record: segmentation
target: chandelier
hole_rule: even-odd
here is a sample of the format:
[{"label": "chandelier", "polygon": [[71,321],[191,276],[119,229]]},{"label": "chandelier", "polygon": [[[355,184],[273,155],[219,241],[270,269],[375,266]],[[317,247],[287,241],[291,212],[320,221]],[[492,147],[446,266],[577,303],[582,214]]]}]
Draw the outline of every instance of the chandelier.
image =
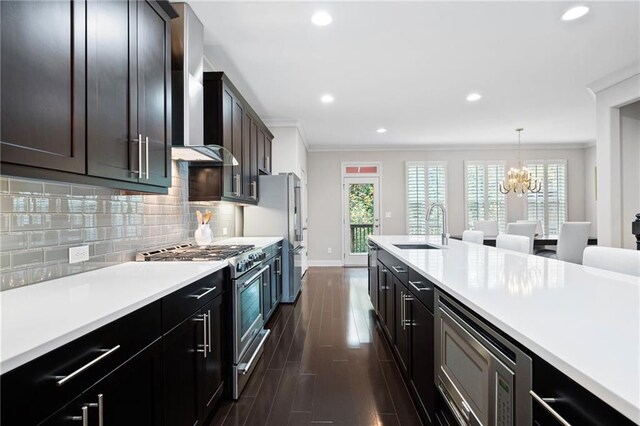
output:
[{"label": "chandelier", "polygon": [[539,193],[542,189],[542,183],[537,179],[532,179],[528,170],[526,167],[522,167],[521,160],[521,132],[525,129],[519,128],[515,130],[518,134],[518,168],[512,168],[508,171],[507,178],[503,180],[499,187],[499,189],[502,194],[507,194],[513,191],[519,198],[528,191],[532,193]]}]

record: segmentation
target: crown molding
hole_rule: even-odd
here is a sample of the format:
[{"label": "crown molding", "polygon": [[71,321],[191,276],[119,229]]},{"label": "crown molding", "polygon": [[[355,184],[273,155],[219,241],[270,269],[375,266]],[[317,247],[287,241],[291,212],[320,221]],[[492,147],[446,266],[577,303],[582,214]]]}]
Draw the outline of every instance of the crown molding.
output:
[{"label": "crown molding", "polygon": [[[417,151],[452,151],[475,150],[494,150],[517,149],[517,144],[513,143],[495,144],[484,144],[453,143],[449,144],[406,145],[381,146],[377,145],[363,146],[344,145],[342,146],[313,146],[308,148],[308,152],[381,152],[400,151],[404,152]],[[582,149],[597,145],[594,139],[588,141],[569,143],[564,142],[560,143],[538,143],[522,144],[522,150],[550,150],[573,149]]]},{"label": "crown molding", "polygon": [[640,61],[635,61],[629,65],[604,76],[588,85],[587,84],[587,89],[593,96],[602,91],[635,76],[640,74]]},{"label": "crown molding", "polygon": [[304,131],[304,127],[301,120],[295,119],[264,119],[263,122],[270,128],[296,128],[302,140],[303,144],[308,152],[310,149],[308,142]]}]

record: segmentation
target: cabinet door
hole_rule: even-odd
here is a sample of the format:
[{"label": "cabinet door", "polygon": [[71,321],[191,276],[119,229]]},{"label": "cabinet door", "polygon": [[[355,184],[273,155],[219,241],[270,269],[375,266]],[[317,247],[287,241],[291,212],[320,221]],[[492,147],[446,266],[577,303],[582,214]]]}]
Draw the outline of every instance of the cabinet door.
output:
[{"label": "cabinet door", "polygon": [[252,183],[251,170],[251,123],[252,121],[250,115],[245,111],[242,124],[242,158],[241,162],[242,170],[243,194],[245,199],[254,200],[257,198],[255,184]]},{"label": "cabinet door", "polygon": [[[234,97],[230,89],[223,85],[222,90],[222,130],[223,138],[222,143],[224,148],[233,153],[233,119]],[[233,167],[229,165],[225,165],[223,168],[223,195],[227,197],[234,197],[233,178]]]},{"label": "cabinet door", "polygon": [[130,25],[135,23],[135,19],[129,19],[136,14],[136,3],[124,0],[87,2],[87,173],[94,176],[130,181],[138,181],[141,165],[138,160],[145,157],[139,155],[139,148],[143,148],[137,133],[137,91],[135,79],[129,79],[129,75],[136,76],[137,68],[135,31],[130,31]]},{"label": "cabinet door", "polygon": [[[56,412],[41,423],[37,423],[41,426],[76,425],[81,426],[84,419],[87,423],[90,419],[90,408],[84,402],[83,395],[80,395],[72,401]],[[17,421],[15,424],[19,424]]]},{"label": "cabinet door", "polygon": [[372,306],[373,306],[374,312],[378,312],[378,274],[376,262],[376,253],[373,249],[369,249],[368,280],[369,278],[369,294]]},{"label": "cabinet door", "polygon": [[408,305],[409,310],[408,314],[411,320],[409,329],[410,365],[410,377],[411,383],[422,405],[419,409],[426,412],[429,418],[433,423],[435,408],[434,365],[434,316],[419,300],[412,300]]},{"label": "cabinet door", "polygon": [[178,426],[198,424],[202,420],[199,416],[198,386],[204,347],[204,316],[198,312],[180,324],[163,337],[164,363],[164,374],[165,378],[164,389],[164,410],[165,424]]},{"label": "cabinet door", "polygon": [[253,118],[251,123],[250,140],[251,150],[250,154],[251,158],[250,163],[250,178],[252,183],[255,182],[254,187],[255,185],[254,194],[256,199],[260,198],[259,197],[259,188],[258,184],[259,166],[258,133],[258,129],[257,122]]},{"label": "cabinet door", "polygon": [[271,301],[272,311],[280,301],[281,278],[282,264],[281,256],[276,256],[273,261],[271,272]]},{"label": "cabinet door", "polygon": [[[162,425],[162,394],[163,390],[162,381],[163,376],[162,359],[162,343],[158,339],[154,344],[142,351],[84,393],[82,398],[84,404],[89,405],[90,424],[121,425],[129,424],[134,425]],[[102,415],[100,411],[100,404],[102,404]],[[100,423],[100,415],[104,416]]]},{"label": "cabinet door", "polygon": [[258,170],[265,172],[265,146],[266,136],[264,130],[258,126]]},{"label": "cabinet door", "polygon": [[78,173],[85,173],[86,148],[85,129],[85,22],[85,2],[67,1],[1,1],[0,6],[0,48],[2,52],[0,94],[0,157],[3,162]]},{"label": "cabinet door", "polygon": [[272,168],[271,166],[272,162],[272,140],[268,134],[265,134],[265,171],[269,174],[271,174]]},{"label": "cabinet door", "polygon": [[242,166],[243,158],[242,154],[243,132],[244,106],[239,102],[237,98],[234,98],[232,116],[232,153],[238,162],[238,164],[232,167],[232,175],[233,179],[232,186],[232,191],[235,197],[240,197],[241,199],[243,195],[242,172]]},{"label": "cabinet door", "polygon": [[207,349],[206,357],[202,356],[202,362],[203,370],[201,374],[200,387],[200,405],[203,412],[200,419],[206,419],[213,408],[217,399],[221,395],[223,379],[222,370],[222,357],[223,353],[222,342],[222,298],[220,295],[201,309],[201,314],[206,316],[207,342]]},{"label": "cabinet door", "polygon": [[408,374],[409,360],[409,341],[407,323],[408,323],[407,310],[407,301],[404,299],[408,296],[408,292],[405,286],[394,276],[393,279],[394,283],[395,303],[395,348],[400,360],[399,366],[404,374]]},{"label": "cabinet door", "polygon": [[274,269],[273,260],[271,260],[268,265],[270,267],[263,273],[262,284],[262,312],[265,323],[269,317],[272,308],[271,299],[271,290],[272,270]]},{"label": "cabinet door", "polygon": [[395,344],[395,316],[398,314],[395,309],[395,287],[394,278],[391,272],[387,268],[387,272],[385,274],[386,285],[385,296],[385,328],[390,339],[392,344]]},{"label": "cabinet door", "polygon": [[169,18],[155,2],[145,1],[136,2],[138,10],[137,16],[138,66],[138,133],[144,138],[143,168],[145,175],[140,182],[161,186],[170,186],[171,178],[170,103],[170,25]]},{"label": "cabinet door", "polygon": [[386,278],[387,268],[383,264],[379,263],[377,267],[378,281],[378,299],[377,312],[383,325],[386,321],[386,295],[387,287]]}]

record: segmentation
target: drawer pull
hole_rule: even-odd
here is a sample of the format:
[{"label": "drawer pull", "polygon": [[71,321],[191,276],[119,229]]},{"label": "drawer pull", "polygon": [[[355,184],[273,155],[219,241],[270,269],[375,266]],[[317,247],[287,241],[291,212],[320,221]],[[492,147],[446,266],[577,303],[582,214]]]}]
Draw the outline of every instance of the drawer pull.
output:
[{"label": "drawer pull", "polygon": [[88,426],[88,406],[83,406],[82,409],[82,415],[80,416],[74,416],[70,417],[70,420],[75,421],[82,421],[82,426]]},{"label": "drawer pull", "polygon": [[533,390],[530,390],[530,394],[535,401],[537,402],[550,414],[560,423],[564,426],[571,426],[571,424],[569,423],[547,403],[547,401],[552,402],[556,400],[552,398],[542,398],[537,395]]},{"label": "drawer pull", "polygon": [[105,352],[101,355],[68,375],[60,377],[56,377],[56,379],[60,379],[57,383],[58,386],[61,386],[67,382],[83,372],[92,366],[96,364],[116,351],[120,348],[120,344],[108,350],[102,350],[107,352]]},{"label": "drawer pull", "polygon": [[411,286],[417,291],[419,292],[422,291],[430,291],[433,289],[428,287],[421,281],[408,281]]},{"label": "drawer pull", "polygon": [[392,266],[392,269],[397,273],[405,273],[408,271],[402,267],[398,266]]},{"label": "drawer pull", "polygon": [[215,287],[204,289],[207,290],[203,293],[199,295],[191,295],[190,297],[196,298],[198,300],[213,291],[216,290],[217,286],[213,286]]}]

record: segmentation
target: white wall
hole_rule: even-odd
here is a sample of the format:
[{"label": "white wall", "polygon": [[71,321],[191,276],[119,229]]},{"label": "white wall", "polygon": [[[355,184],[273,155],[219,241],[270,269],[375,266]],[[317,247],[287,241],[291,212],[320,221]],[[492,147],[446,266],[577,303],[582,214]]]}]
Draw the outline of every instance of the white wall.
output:
[{"label": "white wall", "polygon": [[595,181],[596,177],[596,166],[597,162],[596,149],[596,145],[585,148],[585,164],[584,168],[585,196],[585,220],[591,223],[591,236],[597,235],[597,210],[596,189],[596,185]]},{"label": "white wall", "polygon": [[635,219],[635,215],[640,212],[640,102],[636,102],[620,109],[621,143],[621,169],[622,177],[621,181],[622,201],[621,217],[622,227],[622,247],[630,249],[636,249],[635,237],[631,232],[631,222]]},{"label": "white wall", "polygon": [[[464,195],[464,160],[506,160],[507,168],[517,166],[518,149],[491,149],[461,150],[384,151],[373,151],[365,152],[351,151],[309,152],[308,162],[309,220],[309,260],[320,263],[341,262],[342,250],[341,227],[341,161],[371,161],[382,162],[381,195],[381,234],[406,234],[405,164],[406,160],[447,161],[447,202],[450,215],[450,233],[460,235],[465,228]],[[568,219],[575,221],[585,221],[585,148],[565,149],[536,149],[522,150],[522,160],[549,159],[566,159],[568,175]],[[507,200],[508,221],[514,221],[525,217],[525,199],[509,194]],[[391,212],[391,218],[386,217],[385,212]],[[332,253],[328,254],[328,248],[332,248]]]}]

